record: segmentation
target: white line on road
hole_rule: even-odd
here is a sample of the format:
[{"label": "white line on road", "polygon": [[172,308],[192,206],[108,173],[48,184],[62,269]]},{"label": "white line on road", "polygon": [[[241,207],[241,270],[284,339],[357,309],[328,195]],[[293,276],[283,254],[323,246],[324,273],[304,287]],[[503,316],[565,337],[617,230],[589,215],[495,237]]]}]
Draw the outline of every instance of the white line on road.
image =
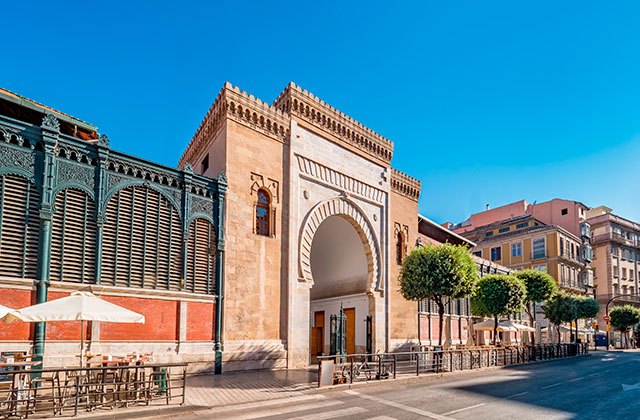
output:
[{"label": "white line on road", "polygon": [[234,419],[244,419],[242,420],[256,419],[273,416],[279,416],[307,410],[320,409],[336,405],[345,404],[341,401],[337,400],[330,400],[326,401],[321,401],[313,403],[309,403],[285,407],[277,408],[270,410],[264,410],[259,413],[245,414],[240,414],[235,417],[227,417],[227,420]]},{"label": "white line on road", "polygon": [[573,382],[581,380],[585,378],[586,377],[581,377],[577,378],[567,381],[568,382]]},{"label": "white line on road", "polygon": [[557,383],[540,388],[542,389],[547,389],[555,387],[563,384],[565,382],[559,382],[561,383]]},{"label": "white line on road", "polygon": [[368,411],[367,409],[360,407],[353,407],[345,409],[330,411],[322,413],[317,413],[311,414],[306,416],[296,417],[290,420],[325,420],[352,415],[363,413]]},{"label": "white line on road", "polygon": [[474,405],[458,409],[454,410],[448,412],[443,414],[443,416],[447,416],[455,414],[485,405],[485,403],[480,403],[475,405]]},{"label": "white line on road", "polygon": [[357,396],[361,398],[370,400],[375,402],[393,407],[429,418],[437,420],[453,420],[452,418],[441,415],[409,406],[399,403],[365,394],[362,394],[356,391],[351,390],[347,390],[346,393]]},{"label": "white line on road", "polygon": [[597,372],[599,373],[595,373],[587,375],[587,377],[590,377],[602,375],[604,374],[601,372]]},{"label": "white line on road", "polygon": [[304,395],[302,396],[298,396],[287,398],[277,398],[269,400],[252,402],[250,403],[241,404],[228,407],[225,407],[219,411],[222,412],[229,412],[233,411],[246,410],[256,408],[261,408],[267,406],[289,403],[309,401],[312,400],[316,401],[326,399],[326,396],[322,395]]},{"label": "white line on road", "polygon": [[530,391],[527,391],[523,392],[506,397],[505,398],[505,399],[509,399],[517,397],[528,394],[529,392]]},{"label": "white line on road", "polygon": [[396,419],[391,417],[385,416],[380,416],[376,417],[368,419],[369,420],[396,420]]}]

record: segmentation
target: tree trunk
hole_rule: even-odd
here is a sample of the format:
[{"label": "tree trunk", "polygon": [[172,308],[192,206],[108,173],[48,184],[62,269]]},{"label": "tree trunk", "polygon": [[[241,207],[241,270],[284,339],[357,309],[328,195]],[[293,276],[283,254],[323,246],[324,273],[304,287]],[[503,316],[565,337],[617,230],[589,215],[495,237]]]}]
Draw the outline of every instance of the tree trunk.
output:
[{"label": "tree trunk", "polygon": [[494,322],[493,341],[493,345],[496,346],[497,342],[497,335],[498,321],[498,317],[496,316],[494,316]]},{"label": "tree trunk", "polygon": [[444,320],[444,304],[441,303],[443,302],[438,302],[438,306],[439,324],[439,346],[442,346],[443,322]]},{"label": "tree trunk", "polygon": [[[535,302],[530,302],[530,305],[526,305],[525,308],[531,322],[531,325],[534,329],[536,324],[535,319],[533,314],[535,314]],[[535,337],[536,331],[530,333],[531,335],[531,345],[535,345]]]}]

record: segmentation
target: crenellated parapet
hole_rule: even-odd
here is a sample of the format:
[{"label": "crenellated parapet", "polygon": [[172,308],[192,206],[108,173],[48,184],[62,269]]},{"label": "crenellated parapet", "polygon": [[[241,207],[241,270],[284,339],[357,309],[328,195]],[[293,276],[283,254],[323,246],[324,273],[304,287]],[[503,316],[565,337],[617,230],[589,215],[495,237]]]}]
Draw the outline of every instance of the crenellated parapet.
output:
[{"label": "crenellated parapet", "polygon": [[393,152],[393,143],[386,138],[341,112],[309,92],[291,82],[274,102],[274,106],[284,113],[298,118],[351,146],[363,151],[368,155],[385,164],[390,163]]},{"label": "crenellated parapet", "polygon": [[396,192],[402,195],[415,201],[418,201],[420,195],[421,187],[421,182],[417,179],[410,176],[402,172],[392,168],[391,171],[391,189]]},{"label": "crenellated parapet", "polygon": [[222,128],[226,119],[230,119],[264,134],[280,142],[286,142],[289,134],[289,117],[275,107],[234,86],[227,81],[202,121],[199,127],[185,151],[179,162],[179,166],[183,167],[188,162],[193,162],[198,159],[208,145],[210,140],[214,138]]}]

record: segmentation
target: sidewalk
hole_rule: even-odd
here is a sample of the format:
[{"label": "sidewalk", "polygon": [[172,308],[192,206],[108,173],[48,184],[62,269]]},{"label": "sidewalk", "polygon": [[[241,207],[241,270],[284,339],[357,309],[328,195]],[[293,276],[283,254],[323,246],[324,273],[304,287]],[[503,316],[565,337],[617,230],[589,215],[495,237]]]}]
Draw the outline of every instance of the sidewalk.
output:
[{"label": "sidewalk", "polygon": [[192,376],[187,379],[186,406],[201,406],[212,407],[249,402],[268,400],[302,395],[307,391],[317,387],[317,369],[299,369],[298,370],[256,371],[229,373],[221,375],[206,375]]}]

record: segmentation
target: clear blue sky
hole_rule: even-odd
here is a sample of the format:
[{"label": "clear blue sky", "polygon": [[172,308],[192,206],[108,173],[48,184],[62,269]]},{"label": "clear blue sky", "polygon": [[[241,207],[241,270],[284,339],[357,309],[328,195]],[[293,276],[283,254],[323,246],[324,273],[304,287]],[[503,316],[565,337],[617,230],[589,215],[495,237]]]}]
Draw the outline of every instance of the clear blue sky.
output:
[{"label": "clear blue sky", "polygon": [[292,80],[395,142],[393,165],[423,181],[420,211],[438,221],[460,221],[490,203],[493,207],[520,199],[539,202],[556,197],[579,200],[592,207],[604,203],[626,218],[640,219],[640,3],[588,1],[562,2],[475,1],[461,2],[362,2],[360,6],[323,2],[150,2],[48,2],[16,1],[3,3],[3,50],[0,85],[95,124],[110,137],[113,148],[174,166],[225,79],[269,102]]}]

